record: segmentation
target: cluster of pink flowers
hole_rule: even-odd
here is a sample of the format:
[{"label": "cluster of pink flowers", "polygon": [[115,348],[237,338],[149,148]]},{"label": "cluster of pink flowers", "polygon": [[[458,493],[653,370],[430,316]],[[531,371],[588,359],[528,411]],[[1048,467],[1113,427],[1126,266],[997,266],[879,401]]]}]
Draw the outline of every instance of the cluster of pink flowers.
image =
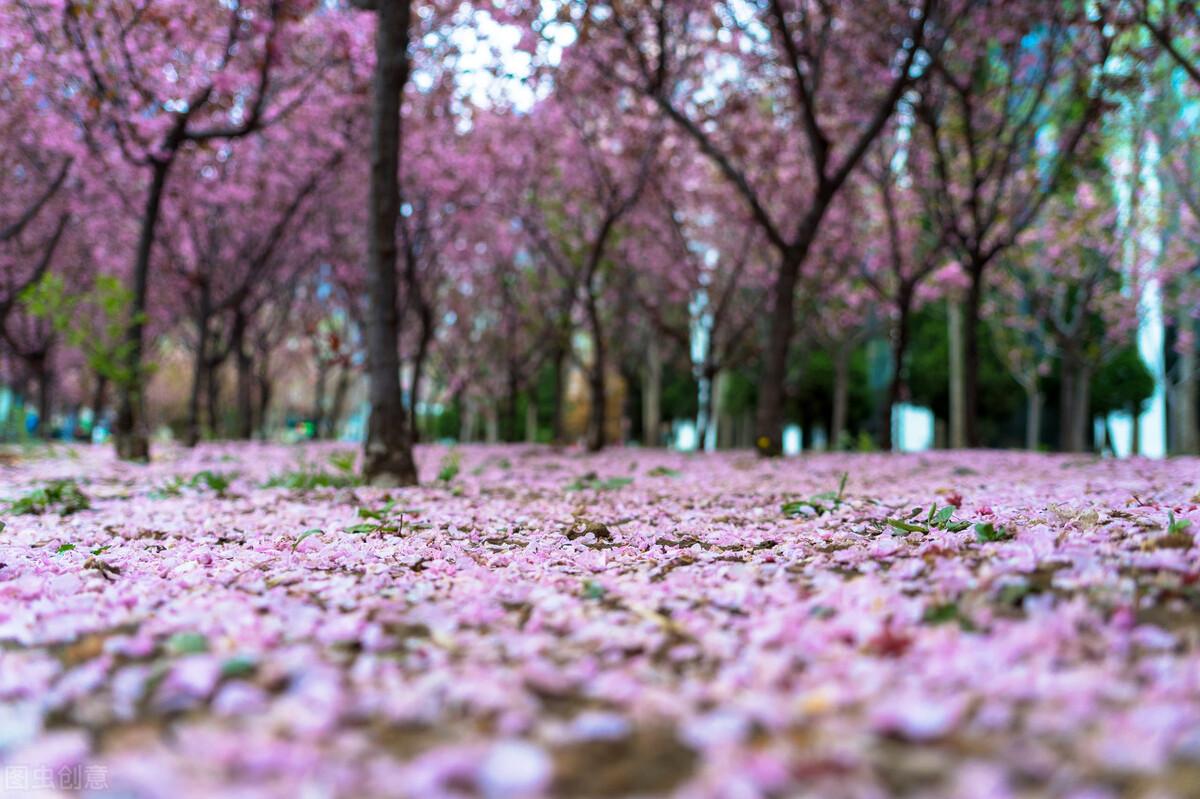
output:
[{"label": "cluster of pink flowers", "polygon": [[1200,464],[986,452],[897,456],[836,454],[765,462],[747,454],[691,455],[625,448],[594,456],[524,447],[421,448],[422,487],[388,492],[349,485],[333,447],[211,446],[169,452],[150,467],[118,463],[105,449],[0,459],[0,485],[7,501],[61,479],[75,479],[91,506],[67,515],[0,513],[0,763],[3,779],[88,771],[92,794],[128,797],[233,796],[447,796],[510,798],[546,795],[1108,797],[1193,795],[1200,771],[1200,501]]}]

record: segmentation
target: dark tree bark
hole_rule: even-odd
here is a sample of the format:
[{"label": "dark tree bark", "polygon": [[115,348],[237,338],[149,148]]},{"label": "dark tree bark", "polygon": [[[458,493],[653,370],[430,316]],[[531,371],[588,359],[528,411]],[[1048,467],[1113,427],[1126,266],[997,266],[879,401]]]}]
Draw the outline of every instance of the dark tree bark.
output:
[{"label": "dark tree bark", "polygon": [[254,427],[252,359],[246,345],[246,316],[239,311],[235,312],[232,333],[232,348],[235,361],[236,383],[236,425],[234,434],[237,439],[248,440],[252,438]]},{"label": "dark tree bark", "polygon": [[413,361],[413,367],[410,404],[408,408],[412,441],[416,442],[418,438],[418,419],[417,404],[419,395],[425,375],[425,370],[435,331],[432,316],[432,310],[426,303],[420,302],[418,315],[420,325],[417,349]]},{"label": "dark tree bark", "polygon": [[400,385],[399,324],[397,309],[397,247],[396,228],[400,204],[398,175],[401,147],[401,101],[409,72],[408,49],[411,12],[411,0],[378,3],[371,154],[371,178],[368,232],[368,285],[369,317],[367,333],[367,347],[370,411],[364,454],[363,473],[370,484],[384,486],[414,485],[417,480],[408,415],[404,406]]},{"label": "dark tree bark", "polygon": [[1064,452],[1077,453],[1086,451],[1088,444],[1088,429],[1090,420],[1090,394],[1091,370],[1081,357],[1073,353],[1064,353],[1061,368],[1060,425],[1062,440],[1061,447]]},{"label": "dark tree bark", "polygon": [[200,407],[208,360],[210,301],[211,295],[208,282],[204,281],[200,288],[200,298],[196,318],[196,350],[194,355],[192,383],[189,397],[184,444],[190,448],[196,446],[201,437]]},{"label": "dark tree bark", "polygon": [[838,347],[834,354],[834,378],[832,412],[829,448],[833,451],[842,451],[846,449],[844,438],[847,433],[849,402],[850,357],[852,347],[847,346]]},{"label": "dark tree bark", "polygon": [[560,343],[555,347],[552,357],[552,361],[554,380],[552,426],[553,441],[557,445],[565,444],[565,403],[566,365],[567,353],[566,346]]},{"label": "dark tree bark", "polygon": [[886,451],[893,450],[893,409],[906,398],[906,390],[905,359],[909,345],[911,308],[912,302],[911,292],[902,289],[896,304],[897,316],[892,334],[892,374],[888,392],[888,401],[881,420],[880,447]]},{"label": "dark tree bark", "polygon": [[332,365],[327,361],[318,357],[316,365],[316,374],[311,415],[313,420],[313,432],[314,438],[324,438],[326,423],[326,401],[328,378]]},{"label": "dark tree bark", "polygon": [[590,330],[593,340],[593,350],[588,379],[590,408],[588,423],[586,443],[588,451],[597,452],[603,449],[607,442],[606,426],[607,352],[597,301],[593,292],[589,290],[586,306]]},{"label": "dark tree bark", "polygon": [[168,158],[152,161],[151,180],[141,221],[141,226],[134,264],[132,300],[127,338],[129,350],[125,366],[128,372],[120,387],[120,397],[114,432],[115,443],[118,457],[124,460],[146,461],[150,458],[149,434],[144,417],[143,359],[144,345],[144,330],[147,304],[148,282],[153,243],[160,214],[162,197],[167,177],[178,142]]},{"label": "dark tree bark", "polygon": [[100,423],[105,409],[108,381],[106,377],[96,374],[96,381],[91,401],[92,419],[93,430]]},{"label": "dark tree bark", "polygon": [[53,377],[49,368],[49,352],[41,352],[30,361],[34,371],[37,390],[37,406],[38,420],[37,427],[38,437],[44,440],[52,438],[52,428],[50,419],[51,413],[53,385]]},{"label": "dark tree bark", "polygon": [[257,403],[253,423],[254,428],[258,431],[259,437],[265,440],[267,433],[267,422],[273,391],[272,381],[270,377],[269,358],[266,352],[262,352],[258,361],[256,380],[258,388]]},{"label": "dark tree bark", "polygon": [[322,434],[322,438],[331,439],[336,438],[338,430],[344,415],[346,398],[349,394],[351,370],[348,364],[342,364],[338,374],[329,410],[326,416],[325,429]]},{"label": "dark tree bark", "polygon": [[972,448],[980,447],[982,443],[979,425],[979,379],[980,331],[984,268],[982,264],[971,269],[971,281],[967,294],[964,310],[964,350],[965,430],[967,445]]}]

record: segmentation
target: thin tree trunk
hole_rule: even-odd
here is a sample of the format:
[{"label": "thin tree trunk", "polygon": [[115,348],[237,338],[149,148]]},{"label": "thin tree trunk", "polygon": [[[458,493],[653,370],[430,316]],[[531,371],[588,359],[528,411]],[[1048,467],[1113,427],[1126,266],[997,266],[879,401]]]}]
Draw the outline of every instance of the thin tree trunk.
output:
[{"label": "thin tree trunk", "polygon": [[782,440],[784,383],[789,351],[794,325],[795,290],[800,267],[807,250],[807,245],[802,249],[793,249],[783,255],[775,283],[766,346],[763,361],[756,418],[756,449],[763,456],[778,456],[782,454]]},{"label": "thin tree trunk", "polygon": [[413,442],[417,441],[419,436],[418,419],[418,412],[417,408],[426,365],[434,331],[431,317],[427,309],[423,304],[420,316],[421,324],[417,350],[414,358],[409,408],[411,437]]},{"label": "thin tree trunk", "polygon": [[536,443],[538,439],[538,407],[536,399],[536,393],[531,390],[526,392],[527,398],[525,413],[525,441],[528,443]]},{"label": "thin tree trunk", "polygon": [[256,381],[258,386],[257,407],[253,424],[260,439],[266,440],[268,429],[268,417],[272,395],[272,384],[270,376],[269,358],[266,351],[260,351],[258,360]]},{"label": "thin tree trunk", "polygon": [[832,419],[830,437],[830,449],[834,451],[842,451],[846,448],[844,439],[847,435],[848,406],[850,365],[850,354],[849,347],[843,345],[838,347],[834,355],[834,379]]},{"label": "thin tree trunk", "polygon": [[363,459],[364,476],[371,485],[394,487],[418,482],[412,450],[412,439],[400,387],[399,324],[397,309],[397,250],[396,231],[400,202],[398,176],[401,147],[401,101],[409,73],[408,50],[411,0],[396,0],[378,3],[371,153],[368,278],[369,316],[367,338],[370,413]]},{"label": "thin tree trunk", "polygon": [[552,430],[554,443],[560,445],[565,444],[565,413],[566,365],[567,351],[565,346],[559,345],[554,352],[553,366],[554,374],[553,415]]},{"label": "thin tree trunk", "polygon": [[220,370],[223,360],[216,358],[208,360],[205,379],[206,414],[208,422],[208,435],[212,438],[219,437],[221,433],[220,406],[221,381]]},{"label": "thin tree trunk", "polygon": [[348,365],[342,364],[339,370],[329,411],[326,416],[323,438],[330,439],[337,439],[338,432],[345,410],[345,403],[349,392],[351,371]]},{"label": "thin tree trunk", "polygon": [[161,202],[168,172],[173,159],[155,161],[152,166],[152,175],[142,219],[133,272],[133,287],[127,336],[129,348],[126,362],[127,376],[120,388],[120,398],[114,433],[115,445],[118,457],[124,460],[146,461],[150,458],[149,433],[145,419],[143,362],[145,321],[147,308],[148,280],[154,237],[161,210]]},{"label": "thin tree trunk", "polygon": [[40,439],[47,440],[52,439],[51,410],[52,385],[53,379],[49,367],[48,356],[45,352],[35,359],[35,369],[37,388],[37,411],[38,415],[37,432]]},{"label": "thin tree trunk", "polygon": [[472,441],[475,434],[477,410],[474,400],[468,400],[463,403],[463,408],[460,420],[459,443],[467,443]]},{"label": "thin tree trunk", "polygon": [[1131,425],[1131,432],[1130,455],[1135,457],[1141,453],[1141,420],[1140,408],[1135,404],[1130,407]]},{"label": "thin tree trunk", "polygon": [[509,442],[517,442],[520,438],[518,427],[518,409],[519,387],[515,364],[510,362],[507,377],[507,394],[505,400],[505,440]]},{"label": "thin tree trunk", "polygon": [[245,342],[245,319],[242,313],[235,314],[233,333],[233,350],[235,359],[236,381],[236,404],[237,414],[236,437],[241,440],[248,440],[253,437],[254,425],[252,371],[252,359]]},{"label": "thin tree trunk", "polygon": [[947,300],[949,325],[949,379],[950,383],[949,400],[949,448],[954,449],[961,449],[967,446],[967,426],[966,421],[967,407],[966,375],[963,310],[960,303],[951,298]]},{"label": "thin tree trunk", "polygon": [[1092,435],[1092,421],[1090,405],[1091,371],[1091,366],[1085,365],[1080,368],[1076,398],[1076,431],[1075,435],[1079,452],[1085,452],[1091,450],[1090,443]]},{"label": "thin tree trunk", "polygon": [[1025,449],[1032,451],[1037,451],[1039,447],[1043,397],[1037,385],[1036,377],[1025,384],[1027,409],[1025,444]]},{"label": "thin tree trunk", "polygon": [[606,419],[606,349],[595,296],[590,291],[586,305],[593,341],[593,356],[589,371],[590,409],[587,434],[587,449],[591,452],[597,452],[603,449],[607,442]]},{"label": "thin tree trunk", "polygon": [[1090,390],[1090,370],[1080,362],[1077,356],[1067,354],[1063,359],[1061,371],[1062,392],[1060,400],[1060,426],[1063,438],[1062,448],[1065,452],[1076,453],[1085,451],[1087,447],[1087,427],[1089,420]]},{"label": "thin tree trunk", "polygon": [[699,406],[697,430],[697,450],[708,451],[716,448],[715,440],[711,441],[716,425],[715,418],[717,369],[713,364],[709,363],[703,366],[701,372]]},{"label": "thin tree trunk", "polygon": [[314,433],[314,438],[323,438],[325,429],[326,407],[326,400],[328,377],[331,366],[328,362],[318,357],[316,367],[316,378],[314,389],[312,413]]},{"label": "thin tree trunk", "polygon": [[660,445],[661,437],[661,400],[663,367],[659,340],[652,336],[649,340],[644,368],[642,400],[643,404],[643,437],[645,446],[656,447]]},{"label": "thin tree trunk", "polygon": [[196,447],[201,437],[200,422],[201,399],[203,390],[206,366],[208,361],[208,333],[210,293],[206,282],[201,288],[200,304],[196,316],[196,331],[197,339],[193,365],[192,383],[189,396],[184,444],[188,448]]},{"label": "thin tree trunk", "polygon": [[485,432],[485,439],[486,443],[491,444],[499,443],[500,437],[499,411],[494,404],[488,404],[484,410]]},{"label": "thin tree trunk", "polygon": [[963,430],[966,446],[973,448],[981,446],[981,436],[979,426],[979,392],[980,322],[984,269],[982,265],[971,269],[971,282],[969,287],[962,321],[963,359]]},{"label": "thin tree trunk", "polygon": [[[1177,402],[1177,453],[1182,454],[1200,454],[1200,434],[1198,434],[1197,412],[1198,390],[1196,347],[1194,343],[1187,352],[1180,355],[1180,379],[1176,390]],[[1200,322],[1192,321],[1193,329],[1200,328]]]},{"label": "thin tree trunk", "polygon": [[107,378],[97,373],[95,386],[91,402],[92,416],[92,430],[94,430],[101,422],[105,407],[108,381]]},{"label": "thin tree trunk", "polygon": [[905,384],[904,361],[907,351],[910,332],[909,329],[912,297],[909,292],[902,290],[897,299],[897,315],[892,340],[892,374],[888,394],[887,404],[882,415],[880,431],[880,445],[883,450],[890,451],[894,448],[893,415],[894,409],[905,399]]}]

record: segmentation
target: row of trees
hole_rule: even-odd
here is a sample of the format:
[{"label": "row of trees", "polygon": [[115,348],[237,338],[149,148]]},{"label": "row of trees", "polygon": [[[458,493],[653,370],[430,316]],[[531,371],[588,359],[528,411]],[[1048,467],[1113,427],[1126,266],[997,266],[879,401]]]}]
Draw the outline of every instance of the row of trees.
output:
[{"label": "row of trees", "polygon": [[1200,242],[1195,109],[1200,21],[1186,2],[991,2],[976,0],[561,1],[554,3],[368,2],[346,5],[288,0],[9,0],[1,17],[0,365],[4,380],[37,405],[44,429],[55,405],[114,406],[117,450],[125,458],[148,458],[153,366],[167,352],[189,352],[190,386],[180,433],[191,444],[212,431],[232,394],[232,435],[248,437],[265,428],[278,385],[301,364],[314,374],[319,410],[337,419],[359,371],[370,377],[366,472],[382,483],[415,480],[410,450],[422,407],[498,407],[516,436],[518,407],[563,436],[569,374],[585,375],[588,448],[601,449],[617,434],[607,422],[621,396],[644,441],[661,441],[665,381],[682,372],[695,379],[702,439],[732,383],[756,405],[753,442],[764,455],[780,452],[785,420],[811,414],[814,352],[830,362],[827,430],[836,444],[851,425],[856,366],[871,341],[886,340],[889,364],[868,416],[877,442],[890,447],[892,407],[924,395],[920,327],[944,315],[948,442],[959,447],[996,443],[988,433],[988,363],[997,364],[1026,396],[1027,444],[1040,443],[1046,386],[1058,384],[1059,446],[1072,451],[1088,447],[1097,374],[1121,366],[1139,372],[1133,335],[1146,313],[1162,313],[1169,336],[1163,347],[1177,449],[1197,449],[1196,338]]}]

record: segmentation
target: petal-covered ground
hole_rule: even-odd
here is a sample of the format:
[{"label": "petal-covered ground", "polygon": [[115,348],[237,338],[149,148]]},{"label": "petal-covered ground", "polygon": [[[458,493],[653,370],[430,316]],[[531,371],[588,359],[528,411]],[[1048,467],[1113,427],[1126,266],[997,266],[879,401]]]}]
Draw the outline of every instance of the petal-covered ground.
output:
[{"label": "petal-covered ground", "polygon": [[746,454],[694,455],[619,449],[597,456],[522,447],[422,448],[423,487],[388,492],[355,486],[346,447],[216,446],[166,451],[150,467],[116,463],[105,449],[10,452],[0,463],[0,723],[5,794],[53,795],[58,788],[119,797],[626,796],[1200,797],[1200,460],[1115,460],[993,452],[817,456],[767,462]]}]

